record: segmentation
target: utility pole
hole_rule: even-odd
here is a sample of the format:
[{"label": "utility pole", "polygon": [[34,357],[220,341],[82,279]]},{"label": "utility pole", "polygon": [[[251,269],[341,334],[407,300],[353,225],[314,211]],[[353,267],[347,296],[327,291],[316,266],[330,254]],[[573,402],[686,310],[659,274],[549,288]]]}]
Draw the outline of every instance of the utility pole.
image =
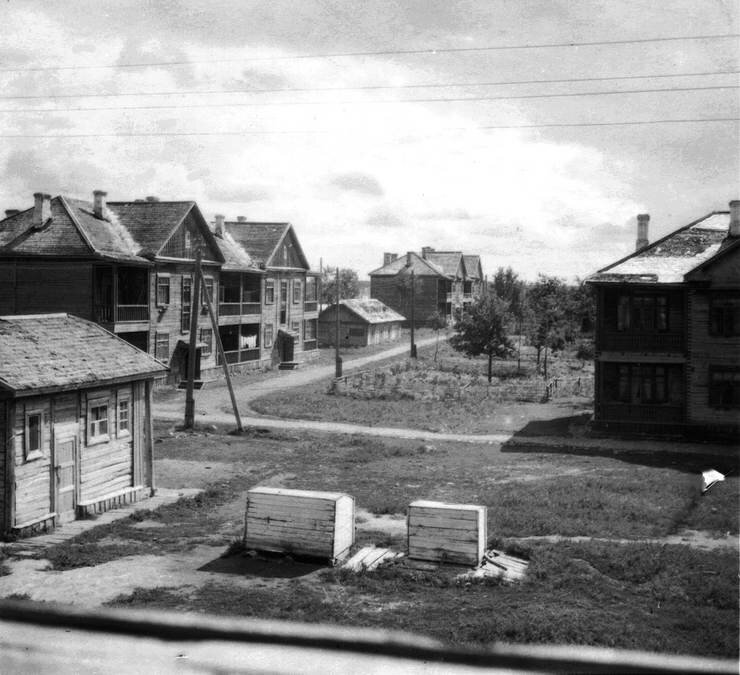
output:
[{"label": "utility pole", "polygon": [[411,323],[410,336],[410,358],[417,358],[417,350],[415,342],[415,274],[412,268],[410,277],[411,281],[411,315],[410,319]]},{"label": "utility pole", "polygon": [[195,268],[191,283],[191,303],[190,326],[187,372],[185,416],[184,421],[184,428],[192,429],[194,425],[194,389],[196,358],[197,330],[200,305],[200,296],[201,274],[202,253],[199,247],[196,253]]},{"label": "utility pole", "polygon": [[342,360],[340,356],[340,284],[340,279],[339,268],[337,265],[336,272],[336,287],[335,296],[336,300],[335,307],[335,378],[342,378]]}]

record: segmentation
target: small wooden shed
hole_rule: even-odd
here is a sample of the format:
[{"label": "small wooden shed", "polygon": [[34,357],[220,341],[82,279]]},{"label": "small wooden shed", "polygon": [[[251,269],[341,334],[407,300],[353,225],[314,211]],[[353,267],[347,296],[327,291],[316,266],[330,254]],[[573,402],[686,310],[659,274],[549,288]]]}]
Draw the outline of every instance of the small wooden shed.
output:
[{"label": "small wooden shed", "polygon": [[168,369],[156,359],[95,324],[67,314],[0,316],[0,534],[25,535],[48,529],[59,524],[151,495],[154,485],[152,454],[152,381]]},{"label": "small wooden shed", "polygon": [[[339,302],[340,324],[340,346],[353,346],[357,347],[396,341],[400,336],[402,323],[405,317],[376,299],[346,299]],[[326,346],[335,344],[337,305],[333,304],[324,309],[319,316],[319,343]]]}]

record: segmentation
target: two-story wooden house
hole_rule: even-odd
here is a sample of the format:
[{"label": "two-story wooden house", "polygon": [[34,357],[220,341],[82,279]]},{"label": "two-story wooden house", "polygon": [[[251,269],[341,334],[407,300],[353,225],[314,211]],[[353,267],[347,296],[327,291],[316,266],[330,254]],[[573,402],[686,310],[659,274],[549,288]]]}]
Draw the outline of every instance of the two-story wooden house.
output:
[{"label": "two-story wooden house", "polygon": [[[258,345],[263,363],[279,364],[282,368],[289,368],[300,362],[318,357],[317,325],[318,317],[318,273],[312,272],[291,223],[251,222],[241,218],[236,221],[224,222],[221,237],[238,245],[262,274],[254,279],[259,278],[261,303],[259,318],[254,311],[257,307],[253,306],[240,324],[239,340],[250,346]],[[256,298],[257,280],[250,282],[249,298]],[[233,346],[225,328],[222,335]],[[262,332],[253,333],[259,323]],[[221,226],[218,220],[216,227],[218,233]]]},{"label": "two-story wooden house", "polygon": [[[384,254],[383,266],[369,273],[370,279],[370,297],[379,300],[401,314],[410,322],[413,296],[414,319],[415,325],[424,325],[430,322],[433,315],[438,314],[450,320],[454,318],[456,312],[479,296],[483,287],[483,277],[480,256],[454,251],[437,251],[431,247],[423,247],[421,253],[409,252],[404,256],[388,253]],[[414,277],[413,295],[411,287],[411,272]]]},{"label": "two-story wooden house", "polygon": [[732,201],[729,212],[713,212],[648,245],[647,239],[648,215],[638,216],[637,251],[592,275],[587,281],[595,287],[597,299],[595,420],[601,427],[719,435],[737,437],[740,429],[740,201]]},{"label": "two-story wooden house", "polygon": [[[59,195],[54,198],[37,192],[33,208],[9,214],[0,224],[0,314],[40,313],[52,311],[63,311],[95,322],[170,366],[173,382],[182,379],[187,371],[188,344],[195,254],[198,249],[202,251],[204,275],[211,295],[215,300],[223,255],[197,205],[191,201],[163,202],[154,198],[125,202],[106,202],[106,192],[95,191],[92,203]],[[212,330],[208,315],[203,308],[199,314],[198,370],[216,367]]]}]

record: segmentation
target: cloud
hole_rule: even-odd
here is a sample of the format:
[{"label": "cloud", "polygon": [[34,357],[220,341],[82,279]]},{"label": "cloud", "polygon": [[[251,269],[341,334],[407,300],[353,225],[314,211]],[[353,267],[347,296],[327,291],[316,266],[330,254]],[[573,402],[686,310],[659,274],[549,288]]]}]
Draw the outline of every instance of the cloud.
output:
[{"label": "cloud", "polygon": [[372,215],[365,219],[364,223],[371,227],[376,228],[399,228],[404,227],[405,223],[400,217],[391,211],[386,209],[381,209],[375,211]]},{"label": "cloud", "polygon": [[247,185],[212,185],[207,188],[207,197],[212,200],[222,202],[231,202],[244,203],[261,201],[269,199],[271,195],[271,191],[258,187],[251,187]]},{"label": "cloud", "polygon": [[358,171],[340,174],[333,177],[329,183],[343,190],[376,196],[382,196],[385,192],[377,179],[370,175]]},{"label": "cloud", "polygon": [[462,208],[452,208],[448,209],[444,209],[437,211],[419,213],[418,218],[426,220],[469,220],[472,218],[471,214],[466,210]]}]

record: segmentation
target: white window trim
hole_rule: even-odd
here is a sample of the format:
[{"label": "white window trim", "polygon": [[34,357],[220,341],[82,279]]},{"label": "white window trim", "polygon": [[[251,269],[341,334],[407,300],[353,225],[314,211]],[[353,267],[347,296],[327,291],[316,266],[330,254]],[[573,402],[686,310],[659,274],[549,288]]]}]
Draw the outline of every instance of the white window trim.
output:
[{"label": "white window trim", "polygon": [[[155,278],[155,296],[156,306],[162,308],[167,307],[171,304],[172,294],[172,284],[171,277],[170,273],[165,273],[157,272]],[[168,281],[168,303],[159,303],[159,278],[166,278]]]},{"label": "white window trim", "polygon": [[[297,305],[301,303],[302,289],[302,284],[300,279],[293,279],[293,292],[292,303]],[[299,290],[296,294],[296,287]]]},{"label": "white window trim", "polygon": [[[44,411],[41,409],[31,409],[25,411],[24,428],[24,453],[25,461],[30,461],[44,457],[43,449],[44,445]],[[39,448],[33,451],[29,450],[29,418],[34,415],[38,415],[40,419],[39,426]]]},{"label": "white window trim", "polygon": [[[265,283],[264,300],[265,305],[275,305],[276,285],[274,277],[269,279],[265,279]],[[272,285],[272,299],[270,300],[267,299],[267,295],[268,283]]]},{"label": "white window trim", "polygon": [[[132,413],[131,394],[127,391],[117,392],[116,411],[116,438],[131,437]],[[128,402],[128,429],[122,431],[120,427],[120,404],[123,400]]]},{"label": "white window trim", "polygon": [[[109,397],[100,397],[96,398],[89,398],[87,401],[87,413],[86,424],[87,446],[111,441],[111,428],[110,401]],[[92,425],[91,412],[92,408],[101,406],[105,405],[107,409],[107,433],[96,436],[92,436]]]}]

